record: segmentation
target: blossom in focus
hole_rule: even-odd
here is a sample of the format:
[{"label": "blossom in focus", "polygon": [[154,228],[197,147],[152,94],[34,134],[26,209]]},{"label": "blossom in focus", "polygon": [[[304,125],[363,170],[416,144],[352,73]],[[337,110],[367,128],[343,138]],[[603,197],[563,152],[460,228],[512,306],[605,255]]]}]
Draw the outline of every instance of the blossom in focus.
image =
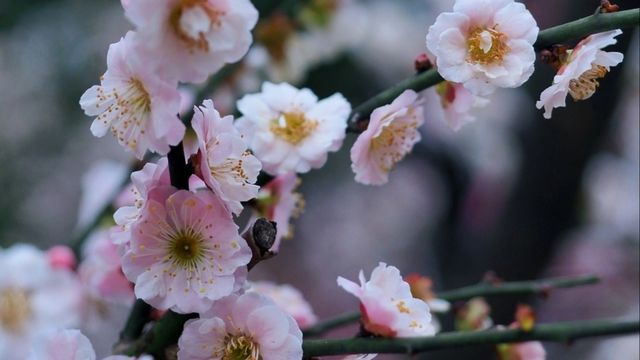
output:
[{"label": "blossom in focus", "polygon": [[469,331],[484,330],[489,328],[494,324],[490,317],[491,309],[487,302],[482,297],[475,297],[466,302],[462,307],[456,310],[455,319],[455,328],[459,331]]},{"label": "blossom in focus", "polygon": [[438,71],[445,80],[462,84],[474,94],[485,95],[493,92],[496,87],[512,88],[522,85],[533,73],[536,56],[533,46],[539,31],[535,20],[523,4],[509,0],[456,0],[452,12],[443,13],[438,16],[435,23],[429,29],[426,39],[427,48],[434,55]]},{"label": "blossom in focus", "polygon": [[178,144],[184,135],[185,127],[177,117],[180,103],[180,95],[174,84],[166,82],[152,72],[148,65],[136,55],[134,33],[130,31],[120,42],[110,45],[107,57],[107,70],[101,78],[101,84],[92,86],[80,97],[80,104],[86,115],[95,117],[90,130],[94,136],[103,137],[109,130],[127,151],[131,151],[140,160],[148,150],[164,155],[170,150],[169,146]]},{"label": "blossom in focus", "polygon": [[278,175],[290,172],[306,173],[313,168],[321,168],[325,163],[329,152],[335,152],[340,148],[344,139],[348,116],[352,107],[341,94],[335,94],[325,99],[318,101],[317,97],[308,89],[298,89],[286,83],[276,85],[265,81],[261,93],[247,95],[238,101],[238,109],[244,115],[236,123],[240,131],[246,136],[251,149],[261,162],[265,171],[273,175]]},{"label": "blossom in focus", "polygon": [[276,222],[277,230],[276,238],[273,245],[270,250],[276,252],[278,251],[283,238],[290,238],[292,235],[292,226],[290,223],[291,219],[297,217],[301,212],[304,205],[304,201],[301,194],[295,191],[299,181],[295,173],[291,172],[277,176],[265,185],[261,187],[256,200],[257,215],[272,221]]},{"label": "blossom in focus", "polygon": [[156,187],[149,192],[148,198],[139,218],[132,226],[130,246],[122,258],[122,269],[129,280],[135,283],[135,295],[158,309],[170,309],[179,313],[203,312],[209,309],[214,301],[226,296],[239,289],[245,280],[247,271],[246,266],[251,258],[251,251],[246,243],[238,234],[238,230],[231,215],[220,200],[209,190],[194,192],[167,187]]},{"label": "blossom in focus", "polygon": [[139,37],[139,46],[150,66],[163,76],[181,82],[201,82],[224,65],[238,61],[246,54],[253,40],[251,32],[258,19],[258,12],[249,0],[123,0],[122,3],[127,17],[136,27]]},{"label": "blossom in focus", "polygon": [[250,292],[240,296],[232,295],[216,302],[210,311],[203,315],[198,319],[189,320],[185,325],[184,330],[178,342],[178,360],[232,359],[261,360],[298,360],[302,358],[302,334],[293,318],[267,298],[259,294]]},{"label": "blossom in focus", "polygon": [[611,67],[619,64],[623,61],[624,55],[618,52],[607,52],[600,50],[617,42],[615,37],[622,34],[620,29],[591,35],[578,43],[573,50],[568,50],[566,56],[560,60],[560,66],[553,80],[553,84],[542,92],[536,105],[537,109],[545,108],[544,117],[548,119],[551,118],[553,109],[566,106],[566,97],[569,93],[575,101],[588,99],[594,94],[599,84],[599,79],[603,78],[609,71]]},{"label": "blossom in focus", "polygon": [[117,225],[112,228],[111,235],[115,243],[120,244],[127,244],[131,236],[130,229],[132,224],[139,219],[142,209],[146,202],[149,192],[156,186],[170,186],[170,177],[167,158],[164,157],[158,160],[156,164],[150,162],[145,164],[142,169],[131,174],[132,186],[127,187],[124,192],[119,196],[119,200],[126,200],[116,202],[125,202],[114,214],[114,219]]},{"label": "blossom in focus", "polygon": [[230,211],[236,214],[240,213],[243,208],[241,202],[250,200],[258,194],[259,186],[254,184],[261,169],[261,162],[247,150],[247,145],[233,123],[233,116],[222,117],[214,107],[212,100],[205,100],[202,106],[196,107],[192,123],[193,128],[198,138],[199,148],[196,171],[208,186],[223,200]]},{"label": "blossom in focus", "polygon": [[359,135],[351,150],[352,169],[355,173],[355,180],[365,185],[382,185],[388,181],[388,175],[395,165],[407,155],[421,138],[420,134],[417,129],[424,123],[423,109],[418,100],[418,95],[412,90],[406,90],[390,104],[380,107],[374,110],[371,115],[368,127],[363,133]]},{"label": "blossom in focus", "polygon": [[97,300],[126,305],[130,305],[134,299],[133,287],[122,271],[121,264],[121,257],[117,245],[112,242],[110,238],[107,230],[98,230],[89,237],[83,250],[84,258],[78,269],[78,274],[84,288],[93,299]]},{"label": "blossom in focus", "polygon": [[457,131],[464,125],[473,122],[476,118],[474,110],[485,106],[489,103],[488,99],[474,94],[461,84],[447,81],[443,81],[431,89],[425,90],[425,108],[429,110],[431,116],[441,118],[452,130]]},{"label": "blossom in focus", "polygon": [[398,269],[381,262],[373,271],[370,280],[366,280],[362,271],[359,275],[360,285],[338,276],[338,285],[348,292],[359,298],[363,324],[364,328],[371,333],[386,337],[400,337],[429,336],[435,334],[435,329],[431,323],[431,316],[428,305],[422,300],[413,297],[408,283],[403,280]]},{"label": "blossom in focus", "polygon": [[275,304],[294,318],[300,328],[304,328],[312,325],[317,322],[317,318],[310,304],[308,303],[299,290],[288,284],[279,285],[269,282],[262,281],[258,282],[251,282],[249,291],[255,292],[271,299]]},{"label": "blossom in focus", "polygon": [[60,329],[48,332],[41,337],[35,342],[28,359],[31,360],[96,360],[96,353],[89,339],[78,330],[74,329],[67,329],[65,330]]},{"label": "blossom in focus", "polygon": [[26,358],[30,349],[41,333],[60,327],[72,327],[80,325],[80,310],[82,306],[82,290],[79,283],[72,272],[67,269],[51,267],[47,254],[31,245],[18,244],[6,249],[0,249],[0,358],[10,360]]}]

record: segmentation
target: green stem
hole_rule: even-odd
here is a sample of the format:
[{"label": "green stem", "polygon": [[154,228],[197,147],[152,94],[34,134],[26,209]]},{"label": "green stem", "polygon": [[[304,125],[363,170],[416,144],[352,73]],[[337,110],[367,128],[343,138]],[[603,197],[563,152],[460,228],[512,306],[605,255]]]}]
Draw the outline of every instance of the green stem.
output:
[{"label": "green stem", "polygon": [[[598,277],[590,275],[591,276],[569,277],[554,278],[529,281],[507,282],[494,284],[484,282],[477,284],[439,293],[438,298],[449,301],[455,301],[464,300],[479,296],[518,295],[524,295],[539,294],[548,295],[552,289],[565,288],[594,284],[600,281]],[[318,323],[304,330],[304,336],[318,336],[333,329],[356,322],[360,319],[360,312],[348,312]]]},{"label": "green stem", "polygon": [[[584,37],[591,34],[619,28],[633,27],[639,24],[640,9],[636,8],[615,13],[597,14],[547,29],[540,32],[534,47],[539,50],[550,45],[557,44]],[[409,89],[420,91],[435,85],[443,80],[434,68],[427,71],[406,79],[361,104],[353,109],[349,122],[348,131],[359,133],[367,127],[363,124],[370,115],[372,111],[379,107],[390,103],[405,90]]]},{"label": "green stem", "polygon": [[120,334],[120,342],[126,343],[134,341],[138,339],[142,333],[144,326],[148,322],[152,307],[142,300],[138,299],[134,304],[127,320],[125,326]]},{"label": "green stem", "polygon": [[303,343],[304,357],[311,357],[352,354],[387,353],[397,353],[414,354],[437,349],[456,348],[480,345],[521,342],[538,340],[542,341],[567,342],[583,338],[591,337],[637,333],[640,329],[640,323],[635,321],[594,320],[596,321],[585,321],[537,325],[531,332],[524,332],[519,329],[490,330],[471,332],[442,333],[436,336],[417,338],[361,338],[330,340],[305,340]]}]

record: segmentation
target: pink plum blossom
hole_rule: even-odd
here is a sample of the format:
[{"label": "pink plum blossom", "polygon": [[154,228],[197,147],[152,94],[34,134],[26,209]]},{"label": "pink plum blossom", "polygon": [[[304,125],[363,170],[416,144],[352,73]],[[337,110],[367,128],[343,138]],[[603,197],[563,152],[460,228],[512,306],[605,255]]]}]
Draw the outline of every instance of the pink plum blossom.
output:
[{"label": "pink plum blossom", "polygon": [[496,87],[513,88],[522,85],[533,73],[536,56],[533,46],[539,31],[535,20],[523,4],[509,0],[456,0],[452,12],[443,13],[438,16],[434,25],[430,26],[426,39],[426,47],[434,55],[438,71],[445,80],[462,84],[474,94],[485,95],[493,92]]},{"label": "pink plum blossom", "polygon": [[[497,351],[499,360],[546,360],[546,352],[540,341],[530,341],[528,342],[501,344],[497,345]],[[518,324],[514,323],[509,328],[519,328]]]},{"label": "pink plum blossom", "polygon": [[200,174],[205,183],[224,201],[228,209],[235,214],[239,214],[243,208],[241,202],[250,200],[258,194],[259,186],[254,184],[261,169],[261,162],[247,150],[247,145],[233,123],[233,116],[220,117],[219,112],[215,109],[212,100],[205,100],[202,107],[194,107],[195,112],[192,122],[193,128],[198,138],[199,150],[196,173]]},{"label": "pink plum blossom", "polygon": [[249,0],[122,0],[127,18],[137,27],[140,49],[149,63],[162,76],[182,82],[202,82],[211,74],[219,70],[224,64],[238,61],[246,54],[252,42],[251,32],[258,19],[258,12]]},{"label": "pink plum blossom", "polygon": [[348,116],[352,107],[341,94],[335,94],[325,99],[318,101],[317,97],[308,89],[298,89],[286,83],[276,84],[264,82],[261,93],[245,95],[237,104],[239,110],[244,116],[237,121],[237,126],[247,138],[250,147],[261,162],[265,171],[275,176],[289,172],[307,173],[311,168],[321,168],[325,163],[329,152],[335,152],[340,148],[344,139]]},{"label": "pink plum blossom", "polygon": [[36,343],[29,356],[29,360],[96,360],[96,353],[89,339],[78,330],[74,329],[60,329],[44,334]]},{"label": "pink plum blossom", "polygon": [[274,301],[276,305],[282,309],[294,318],[300,328],[304,328],[312,325],[317,322],[317,318],[310,304],[308,303],[299,290],[290,285],[286,284],[279,285],[274,283],[263,281],[251,283],[249,291],[252,291],[267,297]]},{"label": "pink plum blossom", "polygon": [[424,123],[423,109],[418,100],[418,95],[412,90],[406,90],[401,94],[390,104],[377,108],[372,112],[367,129],[358,137],[351,150],[352,169],[355,173],[355,180],[365,185],[382,185],[388,181],[388,175],[395,165],[407,155],[421,138],[420,134],[417,129]]},{"label": "pink plum blossom", "polygon": [[178,342],[179,349],[178,360],[213,360],[232,359],[261,360],[298,360],[302,358],[302,334],[294,319],[270,300],[263,296],[256,293],[247,293],[241,296],[233,295],[216,302],[211,310],[199,319],[189,320],[185,325],[184,330]]},{"label": "pink plum blossom", "polygon": [[461,84],[444,81],[425,92],[425,108],[429,111],[433,121],[443,121],[451,129],[456,131],[466,124],[473,122],[476,118],[474,114],[474,110],[486,106],[490,101],[482,96],[475,95]]},{"label": "pink plum blossom", "polygon": [[370,280],[366,280],[362,271],[359,275],[360,285],[341,277],[337,279],[338,285],[359,299],[363,325],[366,330],[377,335],[387,337],[403,337],[430,336],[435,334],[435,329],[431,323],[431,315],[428,305],[422,300],[413,297],[408,283],[403,280],[398,269],[381,262],[373,271]]},{"label": "pink plum blossom", "polygon": [[81,318],[79,309],[82,309],[82,290],[79,282],[74,273],[65,268],[58,268],[51,265],[47,254],[31,245],[18,244],[6,249],[0,249],[0,359],[15,360],[21,360],[26,358],[31,347],[43,333],[61,327],[72,327],[80,325]]},{"label": "pink plum blossom", "polygon": [[132,184],[125,189],[127,195],[121,194],[118,199],[125,203],[114,214],[114,219],[117,225],[112,228],[111,234],[112,238],[116,244],[127,244],[131,236],[130,229],[132,224],[139,219],[142,209],[146,202],[149,192],[156,186],[170,186],[170,178],[167,158],[164,157],[158,160],[157,164],[151,163],[146,163],[142,169],[131,174]]},{"label": "pink plum blossom", "polygon": [[251,258],[251,251],[246,243],[238,234],[238,228],[233,221],[232,216],[217,197],[209,190],[194,192],[167,187],[154,187],[149,193],[147,201],[138,220],[132,226],[130,247],[123,256],[122,265],[123,271],[129,280],[135,283],[135,296],[162,310],[170,309],[180,313],[203,312],[209,309],[214,301],[226,296],[239,289],[245,281],[247,270],[246,266]]},{"label": "pink plum blossom", "polygon": [[557,107],[565,107],[567,93],[576,101],[588,99],[594,94],[599,84],[599,79],[604,77],[612,67],[622,63],[624,56],[618,52],[607,52],[600,50],[617,42],[615,37],[622,34],[620,29],[610,31],[591,35],[580,42],[572,51],[568,51],[568,56],[564,60],[553,80],[553,84],[542,92],[536,105],[537,109],[545,108],[544,117],[548,119],[552,116],[552,110]]},{"label": "pink plum blossom", "polygon": [[276,252],[279,250],[282,239],[292,237],[292,226],[290,223],[291,219],[298,216],[302,210],[304,202],[301,194],[295,191],[299,181],[295,173],[292,172],[277,176],[261,188],[256,199],[257,215],[277,223],[277,232],[275,242],[270,250]]},{"label": "pink plum blossom", "polygon": [[84,259],[80,264],[78,271],[79,276],[83,284],[85,289],[92,298],[118,304],[129,305],[133,302],[134,298],[133,287],[122,271],[121,264],[121,257],[117,245],[112,242],[110,238],[107,230],[98,230],[90,236],[84,249]]},{"label": "pink plum blossom", "polygon": [[71,248],[67,246],[62,245],[54,246],[47,251],[48,260],[51,267],[59,269],[73,270],[76,265],[76,258]]},{"label": "pink plum blossom", "polygon": [[81,96],[80,105],[87,115],[96,117],[91,126],[93,136],[102,137],[110,130],[124,148],[141,159],[147,150],[163,154],[168,153],[170,145],[175,145],[181,141],[185,132],[185,127],[177,117],[180,103],[180,95],[174,84],[166,82],[151,71],[147,64],[138,57],[135,48],[135,33],[129,32],[120,42],[110,45],[107,57],[107,70],[101,78],[101,84],[92,86]]}]

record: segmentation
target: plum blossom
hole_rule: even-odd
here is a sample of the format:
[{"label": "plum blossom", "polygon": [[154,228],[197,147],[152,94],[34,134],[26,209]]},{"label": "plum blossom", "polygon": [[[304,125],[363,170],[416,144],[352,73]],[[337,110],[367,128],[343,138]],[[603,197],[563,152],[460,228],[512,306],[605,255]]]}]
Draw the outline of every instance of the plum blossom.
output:
[{"label": "plum blossom", "polygon": [[246,243],[238,234],[238,228],[233,221],[232,216],[217,197],[210,191],[199,191],[195,193],[167,186],[154,188],[148,193],[148,198],[139,218],[132,226],[130,247],[123,256],[122,263],[123,272],[129,280],[135,283],[135,296],[162,310],[170,309],[180,313],[203,312],[209,309],[214,301],[226,296],[239,289],[245,281],[247,271],[246,266],[251,258],[251,251]]},{"label": "plum blossom", "polygon": [[130,173],[126,165],[118,162],[106,160],[98,160],[84,173],[81,179],[81,196],[78,208],[78,219],[76,228],[80,230],[86,229],[104,210],[104,208],[110,204],[115,196],[121,191],[122,185]]},{"label": "plum blossom", "polygon": [[125,203],[114,214],[114,219],[117,225],[112,228],[111,234],[112,238],[116,244],[127,244],[131,236],[130,229],[132,224],[139,219],[142,209],[145,205],[148,194],[155,186],[170,186],[170,177],[167,157],[162,157],[156,164],[152,163],[146,163],[142,169],[131,174],[132,185],[127,187],[124,192],[119,197],[120,202]]},{"label": "plum blossom", "polygon": [[233,116],[220,117],[219,112],[215,109],[212,100],[205,100],[202,107],[194,107],[195,112],[192,122],[193,128],[198,138],[199,148],[196,173],[200,174],[205,183],[222,199],[229,210],[238,215],[243,209],[241,202],[249,200],[257,196],[259,186],[254,184],[261,169],[261,162],[247,150],[247,145],[233,123]]},{"label": "plum blossom", "polygon": [[302,333],[293,318],[267,298],[256,293],[246,293],[242,296],[231,295],[215,303],[210,311],[202,315],[200,319],[189,320],[185,325],[184,330],[178,342],[178,360],[218,360],[227,359],[266,360],[298,360],[302,358]]},{"label": "plum blossom", "polygon": [[80,264],[78,271],[80,279],[91,298],[95,299],[104,300],[108,302],[117,304],[130,305],[134,299],[133,287],[122,271],[121,264],[121,257],[117,245],[112,242],[110,238],[107,230],[97,230],[87,239],[87,243],[84,248],[84,259]]},{"label": "plum blossom", "polygon": [[619,64],[623,61],[624,55],[618,52],[607,52],[600,50],[617,42],[615,37],[622,34],[620,29],[591,35],[578,43],[574,49],[567,51],[567,56],[560,60],[561,64],[553,80],[553,84],[542,92],[536,105],[537,109],[545,108],[544,117],[548,119],[551,118],[553,109],[566,106],[566,97],[568,93],[576,101],[588,99],[594,94],[599,84],[599,80],[609,72],[610,68]]},{"label": "plum blossom", "polygon": [[51,267],[56,269],[60,269],[73,270],[76,265],[76,258],[74,253],[72,249],[67,246],[63,245],[57,245],[50,248],[47,252],[47,256]]},{"label": "plum blossom", "polygon": [[274,283],[263,281],[258,282],[251,282],[249,290],[270,298],[278,306],[294,318],[300,328],[304,328],[312,325],[317,322],[317,318],[310,304],[308,303],[299,290],[290,285],[286,284],[279,285]]},{"label": "plum blossom", "polygon": [[178,144],[184,135],[185,127],[177,117],[180,104],[180,94],[174,84],[166,82],[152,72],[145,62],[138,57],[134,48],[136,35],[129,31],[120,42],[110,45],[107,57],[107,70],[101,78],[101,84],[92,86],[80,97],[80,104],[86,115],[96,117],[91,126],[93,136],[102,137],[110,130],[122,146],[141,160],[148,149],[164,155],[170,150],[169,146]]},{"label": "plum blossom", "polygon": [[443,13],[438,16],[435,23],[429,29],[426,39],[426,46],[435,57],[438,71],[445,80],[462,84],[474,94],[485,95],[493,92],[496,87],[514,88],[522,85],[533,73],[536,56],[533,46],[539,31],[535,20],[523,4],[509,0],[456,0],[452,12]]},{"label": "plum blossom", "polygon": [[[499,360],[546,360],[546,352],[540,341],[530,341],[528,342],[499,344],[496,348]],[[518,323],[514,323],[509,326],[509,328],[519,328]],[[498,327],[504,329],[503,325]]]},{"label": "plum blossom", "polygon": [[294,191],[299,184],[299,180],[295,173],[292,172],[277,176],[261,188],[256,199],[257,216],[263,217],[269,220],[276,222],[277,230],[276,238],[270,251],[278,252],[282,239],[291,238],[293,231],[290,222],[292,218],[298,217],[304,206],[304,201],[301,194]]},{"label": "plum blossom", "polygon": [[468,301],[456,311],[455,318],[455,326],[458,331],[471,331],[484,330],[493,326],[493,321],[490,316],[491,308],[484,298],[480,297],[474,297]]},{"label": "plum blossom", "polygon": [[423,300],[414,298],[411,293],[409,284],[403,280],[398,269],[381,262],[373,271],[370,280],[366,280],[362,271],[359,275],[360,285],[341,277],[337,279],[338,285],[348,292],[359,298],[363,325],[366,330],[377,335],[387,337],[403,337],[430,336],[435,334],[435,330],[431,322],[431,314],[428,306]]},{"label": "plum blossom", "polygon": [[430,115],[434,118],[433,121],[437,118],[441,118],[450,129],[456,131],[466,124],[473,122],[477,118],[474,114],[474,110],[485,106],[490,102],[487,98],[476,95],[467,89],[462,84],[444,81],[425,92],[425,108],[429,109]]},{"label": "plum blossom", "polygon": [[45,334],[35,342],[35,346],[32,350],[29,356],[29,360],[96,360],[96,353],[89,339],[78,330],[74,329],[57,329],[59,330],[50,331]]},{"label": "plum blossom", "polygon": [[82,307],[82,290],[79,283],[72,272],[67,269],[52,267],[46,253],[30,245],[19,244],[6,249],[0,249],[0,358],[10,360],[26,358],[32,345],[42,333],[60,327],[74,327],[80,324],[80,315],[78,310]]},{"label": "plum blossom", "polygon": [[160,74],[174,80],[184,82],[202,82],[211,74],[219,70],[224,64],[238,61],[246,54],[252,42],[251,32],[258,19],[258,12],[249,0],[123,0],[122,3],[127,17],[136,27],[139,37],[139,48],[151,65]]},{"label": "plum blossom", "polygon": [[424,123],[423,109],[418,100],[418,95],[412,90],[406,90],[390,104],[377,108],[372,112],[367,129],[358,137],[351,150],[352,169],[355,174],[355,181],[367,185],[382,185],[388,181],[388,175],[395,165],[407,155],[421,138],[420,134],[417,129]]},{"label": "plum blossom", "polygon": [[335,152],[340,148],[344,139],[348,116],[351,110],[350,104],[338,93],[319,101],[309,89],[298,89],[286,83],[276,85],[265,81],[261,93],[247,95],[238,101],[238,109],[244,116],[237,121],[237,126],[246,137],[254,153],[262,163],[265,171],[273,175],[278,175],[290,172],[306,173],[313,168],[321,168],[325,163],[329,152]]}]

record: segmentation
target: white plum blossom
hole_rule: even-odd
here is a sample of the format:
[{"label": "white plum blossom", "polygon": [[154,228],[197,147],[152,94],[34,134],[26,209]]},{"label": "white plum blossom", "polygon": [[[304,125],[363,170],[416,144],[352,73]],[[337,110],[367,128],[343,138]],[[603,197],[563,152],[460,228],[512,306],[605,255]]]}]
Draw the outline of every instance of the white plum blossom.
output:
[{"label": "white plum blossom", "polygon": [[252,282],[248,291],[253,291],[269,298],[279,307],[285,311],[295,319],[300,328],[304,328],[312,325],[317,322],[317,318],[311,306],[306,300],[299,290],[288,284],[284,284],[280,285],[265,281],[260,281],[256,282]]},{"label": "white plum blossom", "polygon": [[552,117],[552,110],[557,107],[565,107],[567,93],[576,101],[588,99],[594,94],[599,85],[598,81],[608,73],[611,67],[618,65],[623,61],[624,55],[618,52],[605,52],[600,49],[618,42],[615,37],[622,34],[620,29],[591,35],[578,43],[574,49],[567,51],[568,55],[561,64],[553,80],[553,84],[542,92],[536,105],[537,109],[545,108],[544,117],[548,119]]},{"label": "white plum blossom", "polygon": [[230,211],[236,214],[240,213],[243,208],[241,202],[249,200],[257,196],[259,186],[254,184],[261,169],[261,162],[247,150],[247,145],[239,132],[234,125],[232,116],[221,117],[219,112],[215,109],[212,100],[205,100],[203,106],[195,107],[195,113],[192,121],[192,125],[198,139],[199,148],[196,173],[200,175],[206,184],[223,200]]},{"label": "white plum blossom", "polygon": [[246,137],[256,157],[262,162],[264,171],[273,175],[278,175],[290,172],[306,173],[313,168],[321,168],[325,163],[329,152],[335,152],[340,148],[344,139],[348,116],[352,107],[340,93],[319,101],[310,89],[298,89],[286,83],[276,84],[264,82],[261,93],[247,95],[238,101],[238,109],[244,116],[237,121],[238,128]]},{"label": "white plum blossom", "polygon": [[535,20],[523,4],[509,0],[456,0],[452,12],[443,13],[438,16],[435,23],[429,29],[426,39],[426,44],[430,53],[434,55],[438,71],[445,80],[462,84],[475,94],[484,95],[491,93],[496,87],[513,88],[521,85],[533,74],[536,55],[533,47],[539,31]]},{"label": "white plum blossom", "polygon": [[412,90],[406,90],[401,94],[390,104],[377,108],[372,112],[367,129],[358,137],[351,150],[352,169],[356,175],[354,180],[366,185],[381,185],[387,182],[389,173],[412,149],[415,144],[420,141],[421,136],[417,129],[424,123],[423,107],[418,100],[418,95]]},{"label": "white plum blossom", "polygon": [[240,60],[247,52],[252,42],[251,32],[258,19],[258,12],[249,0],[121,0],[127,17],[134,25],[139,35],[139,49],[152,68],[164,77],[180,82],[201,82],[224,65]]},{"label": "white plum blossom", "polygon": [[41,336],[36,342],[30,353],[28,360],[96,360],[96,353],[89,339],[78,330],[74,329],[56,329],[58,330],[49,331]]},{"label": "white plum blossom", "polygon": [[425,109],[428,109],[433,121],[442,121],[452,130],[457,131],[466,124],[473,122],[476,118],[474,110],[485,106],[489,103],[488,99],[474,94],[461,84],[447,81],[443,81],[432,88],[425,91],[424,100]]},{"label": "white plum blossom", "polygon": [[67,269],[53,268],[49,262],[47,254],[31,245],[19,244],[6,249],[0,249],[0,359],[13,360],[23,360],[28,356],[29,350],[42,333],[58,328],[79,326],[81,321],[82,295],[82,290],[78,281],[74,274]]},{"label": "white plum blossom", "polygon": [[256,360],[300,360],[302,356],[302,333],[293,318],[267,298],[256,293],[247,293],[241,296],[232,295],[217,301],[209,312],[202,314],[201,318],[189,320],[184,326],[184,330],[178,341],[178,360],[222,360],[233,359]]},{"label": "white plum blossom", "polygon": [[435,334],[435,329],[431,322],[431,316],[429,308],[425,301],[413,297],[408,283],[403,280],[398,269],[381,262],[373,271],[370,280],[366,280],[361,270],[359,275],[360,285],[341,277],[337,279],[338,285],[359,299],[363,325],[366,330],[377,335],[387,337],[403,337],[430,336]]},{"label": "white plum blossom", "polygon": [[136,284],[134,290],[136,297],[142,299],[156,308],[164,310],[169,309],[179,313],[203,312],[209,309],[214,301],[239,290],[245,282],[247,273],[247,265],[251,258],[251,251],[245,240],[241,238],[231,215],[220,200],[211,191],[205,190],[194,193],[186,190],[177,190],[169,186],[159,186],[151,190],[138,220],[132,224],[130,244],[122,259],[122,269],[127,278]]},{"label": "white plum blossom", "polygon": [[107,57],[107,70],[101,78],[101,84],[92,86],[81,96],[80,104],[86,115],[96,117],[91,126],[91,131],[94,136],[103,137],[109,130],[124,148],[141,160],[147,150],[163,154],[169,153],[170,145],[177,145],[184,137],[185,127],[177,116],[180,104],[180,94],[173,83],[166,82],[156,75],[138,55],[135,46],[135,34],[129,31],[120,42],[110,45]]}]

